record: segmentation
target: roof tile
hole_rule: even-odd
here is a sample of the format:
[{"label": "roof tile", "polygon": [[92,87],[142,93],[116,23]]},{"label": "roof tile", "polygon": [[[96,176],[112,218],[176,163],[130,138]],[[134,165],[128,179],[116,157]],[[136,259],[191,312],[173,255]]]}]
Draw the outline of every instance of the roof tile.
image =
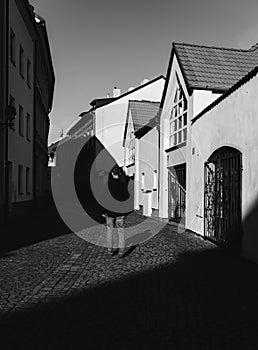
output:
[{"label": "roof tile", "polygon": [[189,88],[205,88],[213,90],[217,90],[226,91],[246,74],[254,68],[258,63],[258,44],[253,46],[250,50],[231,49],[216,47],[212,47],[181,43],[173,43],[176,52],[183,69]]}]

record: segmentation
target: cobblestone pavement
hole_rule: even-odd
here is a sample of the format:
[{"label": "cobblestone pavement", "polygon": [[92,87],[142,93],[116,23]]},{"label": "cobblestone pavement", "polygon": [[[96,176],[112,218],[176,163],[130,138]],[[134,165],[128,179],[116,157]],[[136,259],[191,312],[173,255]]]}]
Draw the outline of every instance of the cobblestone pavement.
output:
[{"label": "cobblestone pavement", "polygon": [[[1,349],[170,349],[258,349],[258,284],[257,278],[258,266],[231,255],[212,244],[188,232],[182,232],[174,225],[165,225],[158,221],[146,220],[141,227],[142,233],[156,230],[157,234],[142,244],[132,247],[123,259],[109,256],[105,248],[90,243],[71,233],[47,240],[4,254],[0,258],[0,284],[1,288],[0,301],[0,339]],[[143,220],[133,213],[128,219],[128,226],[136,225]],[[99,232],[104,232],[104,226],[100,225],[95,230],[95,236],[99,238]],[[94,236],[94,228],[90,228],[87,234]]]}]

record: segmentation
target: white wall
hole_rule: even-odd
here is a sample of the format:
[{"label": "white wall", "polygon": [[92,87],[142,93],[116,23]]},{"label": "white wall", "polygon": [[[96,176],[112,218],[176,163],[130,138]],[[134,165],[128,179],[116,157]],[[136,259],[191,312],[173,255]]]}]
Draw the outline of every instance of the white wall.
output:
[{"label": "white wall", "polygon": [[[178,77],[186,97],[188,101],[188,110],[191,111],[192,99],[189,95],[176,56],[174,56],[171,71],[170,77],[163,108],[161,115],[160,134],[161,139],[160,146],[160,190],[159,209],[159,213],[160,217],[164,218],[168,218],[168,172],[167,167],[185,162],[184,157],[184,152],[183,147],[176,151],[174,158],[174,152],[167,153],[164,151],[170,149],[169,140],[169,119],[173,103],[175,92],[177,86],[177,82],[176,73]],[[189,118],[188,120],[188,126],[189,124]],[[190,119],[191,117],[191,112],[190,113]]]},{"label": "white wall", "polygon": [[[187,153],[188,143],[189,145],[188,139],[191,138],[191,119],[195,116],[216,99],[221,94],[214,94],[210,91],[206,90],[194,90],[190,97],[176,56],[174,56],[171,71],[170,78],[167,90],[162,113],[161,118],[161,138],[160,161],[160,204],[159,202],[160,216],[163,218],[168,218],[168,174],[167,167],[178,165],[176,164],[188,163]],[[169,148],[169,117],[172,109],[175,92],[177,85],[176,73],[188,101],[188,110],[187,133],[187,143],[184,147],[168,152],[164,151]],[[186,181],[186,190],[187,192],[188,181]],[[186,171],[188,171],[188,164],[186,167]]]},{"label": "white wall", "polygon": [[222,94],[214,93],[210,92],[212,91],[206,90],[194,90],[193,93],[193,112],[191,118],[192,119],[197,115],[206,107],[209,105],[221,95]]},{"label": "white wall", "polygon": [[[203,116],[193,124],[192,131],[191,146],[188,150],[188,155],[190,163],[187,178],[189,184],[186,221],[186,227],[200,234],[204,235],[204,210],[203,206],[204,196],[204,164],[215,150],[223,146],[230,146],[242,151],[243,170],[242,173],[242,217],[244,224],[244,231],[242,249],[243,256],[258,262],[257,210],[252,212],[252,208],[257,204],[258,192],[258,179],[257,175],[258,171],[258,121],[257,117],[258,113],[258,101],[257,97],[258,85],[258,78],[257,76],[244,85]],[[191,154],[194,147],[194,155]]]},{"label": "white wall", "polygon": [[158,209],[157,196],[156,192],[158,192],[154,190],[154,170],[157,171],[157,177],[158,175],[158,155],[159,151],[158,146],[158,132],[157,127],[155,127],[142,137],[139,141],[139,158],[138,177],[141,181],[141,176],[143,172],[145,175],[145,189],[143,192],[141,188],[141,182],[139,187],[139,205],[144,205],[144,215],[148,216],[151,215],[151,209]]},{"label": "white wall", "polygon": [[[142,100],[160,101],[163,90],[165,79],[161,77],[160,79],[141,88],[105,106],[101,107],[96,110],[96,137],[119,165],[122,166],[124,161],[124,151],[122,146],[128,106],[128,100]],[[102,163],[97,163],[97,168],[101,169],[106,166]]]}]

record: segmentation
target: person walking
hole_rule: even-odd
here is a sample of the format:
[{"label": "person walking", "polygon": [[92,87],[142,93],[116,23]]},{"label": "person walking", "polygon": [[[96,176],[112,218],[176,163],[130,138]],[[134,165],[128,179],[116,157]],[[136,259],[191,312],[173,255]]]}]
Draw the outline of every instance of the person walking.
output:
[{"label": "person walking", "polygon": [[130,197],[130,194],[128,190],[128,184],[129,178],[125,175],[123,171],[119,166],[115,165],[111,170],[109,174],[108,181],[108,189],[109,193],[112,197],[109,203],[108,208],[104,213],[105,218],[106,216],[107,234],[107,241],[108,253],[113,256],[116,249],[114,249],[114,230],[116,227],[118,234],[118,241],[119,257],[124,257],[125,251],[125,236],[124,231],[125,217],[129,214],[128,205],[123,205],[123,202],[127,201]]}]

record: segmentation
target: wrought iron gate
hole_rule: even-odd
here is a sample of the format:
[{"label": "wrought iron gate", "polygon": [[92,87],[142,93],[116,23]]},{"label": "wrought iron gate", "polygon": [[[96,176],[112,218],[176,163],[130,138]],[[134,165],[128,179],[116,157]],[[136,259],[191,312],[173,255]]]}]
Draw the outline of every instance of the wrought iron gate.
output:
[{"label": "wrought iron gate", "polygon": [[205,221],[205,236],[225,246],[235,247],[239,246],[241,235],[241,153],[236,149],[229,147],[222,147],[214,153],[205,164],[205,193],[204,197]]},{"label": "wrought iron gate", "polygon": [[169,184],[168,188],[169,200],[169,208],[168,206],[169,214],[169,220],[182,223],[184,219],[184,215],[186,202],[186,165],[185,164],[169,168],[169,180],[168,178]]}]

